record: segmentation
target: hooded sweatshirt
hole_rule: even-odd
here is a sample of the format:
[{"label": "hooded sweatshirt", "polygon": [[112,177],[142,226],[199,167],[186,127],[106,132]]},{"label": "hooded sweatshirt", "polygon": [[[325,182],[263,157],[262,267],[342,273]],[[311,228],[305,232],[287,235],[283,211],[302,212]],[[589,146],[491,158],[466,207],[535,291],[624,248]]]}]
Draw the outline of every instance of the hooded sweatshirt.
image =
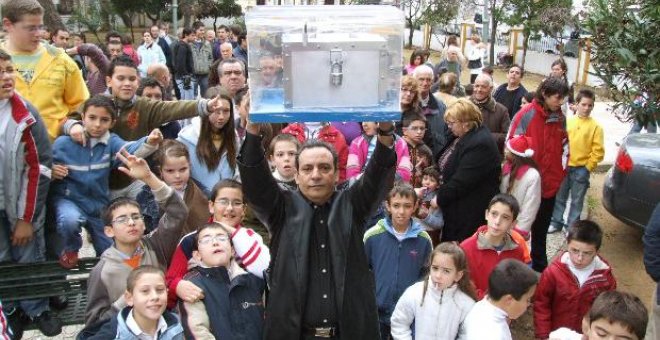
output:
[{"label": "hooded sweatshirt", "polygon": [[366,231],[363,240],[365,244],[365,251],[376,282],[376,298],[379,311],[379,318],[381,323],[390,324],[390,317],[399,298],[407,288],[417,281],[423,278],[427,270],[426,265],[432,249],[431,239],[418,220],[412,219],[408,229],[401,240],[397,238],[390,217],[379,220],[375,226]]}]

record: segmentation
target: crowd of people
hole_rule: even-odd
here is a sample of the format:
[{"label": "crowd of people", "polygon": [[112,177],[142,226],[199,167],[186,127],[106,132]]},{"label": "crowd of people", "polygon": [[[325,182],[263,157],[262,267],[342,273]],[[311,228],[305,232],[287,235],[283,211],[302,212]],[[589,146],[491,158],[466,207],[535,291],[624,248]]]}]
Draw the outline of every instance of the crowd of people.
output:
[{"label": "crowd of people", "polygon": [[[531,94],[520,84],[525,70],[516,64],[507,71],[507,83],[497,86],[481,60],[484,46],[476,36],[465,58],[453,37],[438,64],[429,63],[427,51],[414,51],[401,79],[401,120],[396,122],[291,122],[287,124],[257,124],[249,121],[250,101],[246,35],[236,26],[208,30],[200,21],[171,35],[167,23],[151,27],[142,34],[143,43],[134,48],[130,36],[109,31],[102,46],[83,42],[85,37],[62,28],[43,30],[43,9],[37,0],[7,0],[2,9],[5,37],[0,43],[0,224],[0,262],[30,263],[56,258],[64,269],[78,266],[84,228],[99,260],[89,276],[84,327],[79,339],[226,339],[511,339],[509,321],[520,317],[533,301],[535,338],[544,339],[605,339],[613,335],[628,339],[644,339],[649,315],[638,297],[618,291],[612,268],[599,253],[604,234],[596,222],[579,219],[591,172],[604,157],[602,128],[590,116],[596,96],[588,89],[574,93],[565,76],[566,64],[558,59],[548,77]],[[50,310],[62,308],[66,301],[43,298],[0,304],[0,334],[19,340],[27,323],[33,323],[47,337],[61,333],[62,323]],[[282,57],[266,55],[259,58],[259,81],[269,87],[282,76]],[[548,265],[545,239],[549,228],[566,232],[567,248]],[[464,66],[470,70],[472,86],[461,86],[459,79]]]}]

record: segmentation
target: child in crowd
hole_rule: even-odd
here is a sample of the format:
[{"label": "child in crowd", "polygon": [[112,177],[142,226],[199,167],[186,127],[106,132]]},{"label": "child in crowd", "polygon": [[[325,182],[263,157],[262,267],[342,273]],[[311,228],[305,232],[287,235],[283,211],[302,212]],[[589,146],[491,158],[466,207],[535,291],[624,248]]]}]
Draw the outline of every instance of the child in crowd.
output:
[{"label": "child in crowd", "polygon": [[238,148],[238,141],[234,125],[234,107],[232,99],[227,91],[223,90],[215,98],[219,98],[219,108],[205,116],[193,118],[191,124],[184,127],[181,131],[177,139],[186,146],[191,157],[191,176],[208,197],[214,185],[222,179],[230,179],[238,177],[236,159]]},{"label": "child in crowd", "polygon": [[424,277],[428,265],[427,261],[432,250],[431,238],[424,230],[422,226],[413,216],[417,206],[417,196],[412,186],[406,183],[398,183],[389,192],[386,202],[387,217],[378,221],[378,223],[364,233],[365,252],[376,283],[376,301],[378,306],[381,335],[382,339],[390,339],[390,317],[399,298],[410,285]]},{"label": "child in crowd", "polygon": [[521,99],[521,107],[532,102],[535,96],[535,91],[528,91]]},{"label": "child in crowd", "polygon": [[416,339],[457,339],[463,332],[463,323],[468,313],[475,303],[476,293],[471,282],[465,254],[461,248],[454,243],[446,242],[436,247],[430,255],[430,272],[424,280],[416,283],[407,288],[397,303],[391,318],[391,332],[393,340],[404,340],[413,339],[413,333]]},{"label": "child in crowd", "polygon": [[[223,180],[215,185],[207,203],[208,209],[212,216],[211,222],[226,224],[242,232],[245,230],[249,236],[255,238],[252,244],[256,252],[259,245],[263,244],[261,236],[250,229],[243,227],[241,223],[245,215],[246,206],[243,200],[242,184],[234,180]],[[191,303],[195,302],[197,296],[203,296],[201,289],[194,284],[187,280],[183,279],[189,269],[199,264],[193,257],[193,249],[195,237],[198,231],[194,231],[182,237],[175,251],[166,275],[169,290],[168,303],[169,307],[174,308],[177,298]],[[248,260],[240,263],[249,271],[257,273],[262,270],[260,261]]]},{"label": "child in crowd", "polygon": [[103,326],[94,336],[88,337],[80,336],[81,339],[95,340],[120,339],[152,339],[173,340],[184,339],[183,328],[177,315],[166,310],[167,300],[167,291],[163,270],[153,265],[142,265],[132,270],[127,279],[125,292],[123,296],[127,306],[120,311],[117,316],[106,322]]},{"label": "child in crowd", "polygon": [[129,154],[123,150],[117,157],[126,165],[118,169],[133,179],[140,180],[151,188],[164,213],[160,220],[159,225],[151,234],[144,235],[145,228],[139,205],[134,200],[123,198],[116,200],[110,204],[103,215],[106,235],[114,240],[114,244],[102,254],[99,262],[95,265],[90,274],[87,290],[88,301],[85,314],[86,329],[95,329],[100,321],[106,321],[127,305],[123,295],[126,289],[126,280],[133,268],[147,264],[164,268],[168,266],[188,213],[185,203],[173,190],[151,172],[145,160]]},{"label": "child in crowd", "polygon": [[638,297],[629,293],[612,290],[600,293],[594,302],[589,312],[582,320],[582,331],[584,335],[564,327],[550,333],[550,339],[555,340],[598,340],[615,339],[638,340],[649,339],[647,334],[645,335],[648,319],[648,311],[644,305]]},{"label": "child in crowd", "polygon": [[[588,89],[581,89],[578,94],[576,100],[577,114],[567,119],[566,128],[568,135],[570,153],[568,163],[568,173],[564,178],[557,194],[553,213],[548,233],[556,232],[570,225],[580,217],[586,192],[589,187],[589,178],[591,173],[604,158],[604,139],[603,130],[600,124],[590,116],[594,106],[595,96],[594,92]],[[567,218],[564,223],[564,215],[570,195],[570,204]]]},{"label": "child in crowd", "polygon": [[268,149],[268,154],[270,163],[273,170],[272,174],[276,181],[282,184],[287,185],[293,188],[297,187],[295,176],[297,172],[295,163],[295,159],[298,153],[300,146],[300,142],[293,136],[289,134],[279,134],[272,139]]},{"label": "child in crowd", "polygon": [[500,192],[512,195],[518,202],[520,206],[520,213],[517,219],[517,224],[514,229],[523,236],[526,240],[530,239],[531,226],[535,218],[541,202],[541,180],[537,165],[532,157],[534,153],[530,146],[532,142],[530,138],[526,136],[520,135],[512,138],[506,142],[504,155],[505,159],[502,170],[502,178],[500,186]]},{"label": "child in crowd", "polygon": [[511,230],[515,224],[519,211],[519,205],[515,198],[507,194],[499,194],[492,198],[485,213],[485,218],[487,222],[487,229],[478,230],[475,234],[462,242],[461,246],[464,250],[468,259],[471,277],[476,287],[479,299],[486,294],[489,284],[489,276],[498,263],[505,259],[515,259],[521,261],[525,260],[524,250],[519,244],[515,242],[511,234]]},{"label": "child in crowd", "polygon": [[[359,178],[363,172],[375,148],[377,141],[376,137],[379,125],[375,122],[362,122],[362,127],[363,131],[362,135],[353,140],[349,148],[348,158],[346,168],[346,176],[348,179],[355,178]],[[397,160],[396,179],[406,182],[410,181],[412,166],[410,162],[408,147],[406,142],[399,137],[395,137],[395,143],[394,147],[397,154]]]},{"label": "child in crowd", "polygon": [[[263,296],[265,285],[263,274],[270,262],[270,254],[268,249],[256,234],[245,228],[236,229],[226,224],[218,223],[210,223],[200,227],[195,235],[193,245],[193,257],[199,265],[191,269],[184,278],[202,290],[204,298],[189,302],[182,300],[179,304],[186,336],[191,339],[229,339],[236,338],[258,340],[263,338],[264,305]],[[240,257],[242,265],[253,269],[248,273],[239,265],[235,257]]]},{"label": "child in crowd", "polygon": [[509,321],[519,318],[527,309],[534,294],[538,280],[537,273],[527,265],[515,259],[506,259],[497,264],[490,275],[488,281],[488,295],[480,301],[475,304],[467,316],[464,323],[465,335],[464,340],[511,340],[512,336],[509,327]]},{"label": "child in crowd", "polygon": [[85,130],[86,142],[83,146],[68,136],[59,136],[53,145],[53,161],[52,176],[54,180],[52,186],[52,203],[55,211],[56,229],[63,242],[63,249],[60,254],[59,262],[62,267],[69,269],[75,267],[78,262],[78,251],[82,246],[81,229],[83,225],[91,236],[95,251],[98,257],[112,244],[111,239],[104,234],[104,225],[100,214],[110,202],[109,183],[110,171],[122,164],[114,156],[122,149],[145,158],[158,148],[158,144],[162,139],[162,134],[156,128],[149,136],[132,143],[127,143],[116,134],[109,132],[116,120],[115,106],[112,100],[106,96],[98,95],[87,100],[82,107],[82,123]]},{"label": "child in crowd", "polygon": [[[421,186],[422,176],[423,169],[432,164],[432,152],[424,143],[423,139],[427,128],[426,118],[421,115],[412,115],[402,121],[403,140],[405,140],[408,146],[409,156],[412,167],[410,182],[413,187],[417,188]],[[428,162],[426,160],[427,157],[422,156],[422,154],[426,154],[428,150]]]},{"label": "child in crowd", "polygon": [[[193,231],[199,226],[207,222],[211,216],[206,205],[208,201],[205,195],[192,179],[190,175],[191,164],[190,161],[190,155],[185,145],[178,141],[174,140],[165,140],[161,145],[159,150],[155,155],[154,159],[155,165],[155,173],[159,174],[160,179],[173,189],[177,195],[182,198],[188,209],[189,213],[183,228],[181,236]],[[136,200],[140,205],[147,234],[157,227],[161,214],[159,207],[149,187],[146,184]]]},{"label": "child in crowd", "polygon": [[567,251],[560,256],[542,273],[535,297],[534,312],[534,322],[536,338],[547,339],[550,332],[561,327],[565,327],[577,331],[581,331],[581,320],[586,315],[594,300],[601,292],[616,289],[616,282],[609,265],[598,253],[602,240],[602,229],[595,223],[588,220],[578,220],[568,229],[567,242]]},{"label": "child in crowd", "polygon": [[444,222],[442,212],[437,206],[437,205],[430,203],[434,201],[436,192],[439,187],[439,179],[440,175],[437,169],[432,166],[427,166],[422,172],[422,186],[418,188],[414,188],[419,199],[419,207],[416,213],[415,217],[419,218],[426,231],[428,232],[432,239],[434,246],[438,244],[439,242],[441,232]]}]

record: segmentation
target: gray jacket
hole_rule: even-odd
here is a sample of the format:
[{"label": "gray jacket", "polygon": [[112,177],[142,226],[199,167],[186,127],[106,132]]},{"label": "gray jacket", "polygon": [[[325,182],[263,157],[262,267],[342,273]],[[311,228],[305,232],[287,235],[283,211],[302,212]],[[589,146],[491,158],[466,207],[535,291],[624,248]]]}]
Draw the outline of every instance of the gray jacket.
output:
[{"label": "gray jacket", "polygon": [[190,43],[190,46],[192,51],[194,71],[194,75],[205,75],[209,74],[211,65],[213,63],[213,59],[212,46],[204,39],[200,47],[197,42]]},{"label": "gray jacket", "polygon": [[5,130],[0,138],[0,143],[4,143],[5,151],[5,157],[1,161],[3,169],[3,179],[5,211],[12,227],[19,218],[33,224],[34,229],[41,227],[44,221],[46,200],[51,176],[52,156],[51,146],[46,128],[42,119],[34,106],[22,98],[18,94],[14,94],[9,100],[11,107],[11,117]]}]

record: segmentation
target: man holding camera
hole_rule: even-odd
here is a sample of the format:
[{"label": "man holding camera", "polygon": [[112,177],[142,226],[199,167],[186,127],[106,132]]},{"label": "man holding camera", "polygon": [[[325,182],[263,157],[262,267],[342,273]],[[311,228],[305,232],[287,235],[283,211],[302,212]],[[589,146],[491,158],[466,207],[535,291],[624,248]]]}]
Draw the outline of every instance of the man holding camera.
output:
[{"label": "man holding camera", "polygon": [[173,66],[176,84],[180,92],[182,100],[190,100],[195,99],[194,92],[194,68],[192,50],[190,45],[195,39],[195,32],[190,28],[184,28],[181,41],[174,46],[173,55]]}]

